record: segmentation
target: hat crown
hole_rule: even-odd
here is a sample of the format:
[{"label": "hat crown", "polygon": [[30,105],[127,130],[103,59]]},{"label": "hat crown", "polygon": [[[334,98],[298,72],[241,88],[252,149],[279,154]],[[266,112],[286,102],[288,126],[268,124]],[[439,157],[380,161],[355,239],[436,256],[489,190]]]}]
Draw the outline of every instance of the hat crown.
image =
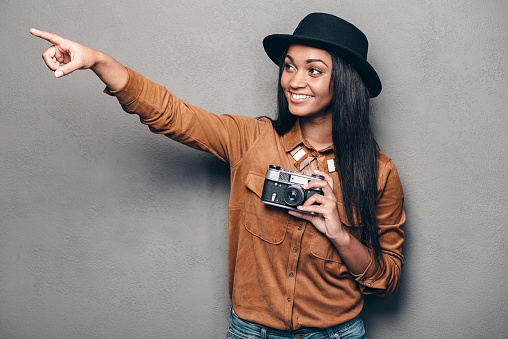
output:
[{"label": "hat crown", "polygon": [[293,34],[295,36],[305,37],[322,41],[337,45],[341,45],[357,53],[364,58],[367,59],[368,46],[368,40],[361,30],[352,24],[340,18],[330,14],[324,13],[311,13],[304,18],[298,25]]}]

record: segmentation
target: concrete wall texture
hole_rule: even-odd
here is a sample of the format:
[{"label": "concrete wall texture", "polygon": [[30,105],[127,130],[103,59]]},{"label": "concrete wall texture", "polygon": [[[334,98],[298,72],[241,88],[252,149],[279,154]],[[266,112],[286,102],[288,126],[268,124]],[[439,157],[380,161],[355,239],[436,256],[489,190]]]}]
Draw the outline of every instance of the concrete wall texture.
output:
[{"label": "concrete wall texture", "polygon": [[167,87],[180,97],[213,112],[257,116],[274,114],[277,69],[265,55],[260,41],[270,33],[291,33],[301,18],[313,11],[331,12],[355,23],[368,35],[370,43],[369,59],[380,75],[385,89],[372,103],[375,131],[382,149],[397,165],[406,193],[407,224],[406,259],[401,286],[396,293],[386,298],[368,297],[363,315],[369,338],[508,338],[507,184],[508,28],[508,2],[503,0],[333,1],[121,1],[63,1],[43,2],[3,0],[0,4],[0,111],[0,338],[224,338],[228,323],[227,240],[228,166],[212,157],[153,134],[134,117],[123,113],[115,99],[102,94],[102,84],[89,70],[56,80],[39,57],[49,44],[28,34],[29,27],[48,30],[113,55],[121,62]]}]

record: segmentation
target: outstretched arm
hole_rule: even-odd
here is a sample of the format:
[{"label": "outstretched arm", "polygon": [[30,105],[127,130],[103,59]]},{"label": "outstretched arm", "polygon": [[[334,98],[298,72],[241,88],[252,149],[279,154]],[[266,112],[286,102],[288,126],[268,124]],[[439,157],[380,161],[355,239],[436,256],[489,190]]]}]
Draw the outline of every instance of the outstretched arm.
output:
[{"label": "outstretched arm", "polygon": [[47,41],[54,44],[44,52],[42,56],[47,66],[53,71],[56,78],[62,77],[79,69],[91,69],[104,83],[108,87],[113,91],[121,89],[127,81],[128,73],[125,67],[113,58],[101,52],[79,44],[51,33],[34,29],[30,29],[30,33]]}]

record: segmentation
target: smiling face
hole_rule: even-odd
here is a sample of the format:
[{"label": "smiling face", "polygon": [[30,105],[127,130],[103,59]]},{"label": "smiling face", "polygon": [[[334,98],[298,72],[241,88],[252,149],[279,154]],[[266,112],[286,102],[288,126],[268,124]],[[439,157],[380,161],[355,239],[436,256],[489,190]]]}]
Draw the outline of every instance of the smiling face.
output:
[{"label": "smiling face", "polygon": [[285,60],[284,68],[281,77],[281,86],[284,91],[290,113],[301,118],[329,117],[331,114],[331,109],[330,105],[332,97],[332,90],[330,85],[332,66],[332,60],[330,54],[324,50],[302,45],[291,45],[288,50]]}]

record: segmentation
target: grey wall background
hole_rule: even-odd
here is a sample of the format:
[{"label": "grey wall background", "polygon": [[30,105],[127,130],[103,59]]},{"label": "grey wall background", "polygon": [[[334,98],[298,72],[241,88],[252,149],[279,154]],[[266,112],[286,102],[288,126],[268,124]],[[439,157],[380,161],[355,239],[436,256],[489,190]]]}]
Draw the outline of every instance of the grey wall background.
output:
[{"label": "grey wall background", "polygon": [[373,102],[376,133],[381,147],[396,163],[405,189],[407,214],[405,254],[407,260],[400,289],[388,298],[368,298],[364,314],[368,338],[502,338],[508,336],[507,193],[508,20],[507,1],[422,0],[418,1],[217,1],[52,1],[50,5],[44,2],[2,0],[0,4],[0,94],[2,122],[0,128],[0,338],[180,338],[203,337],[224,338],[228,322],[227,263],[227,238],[228,167],[216,159],[152,134],[133,117],[123,113],[115,99],[102,94],[103,84],[89,71],[55,80],[39,57],[49,44],[28,35],[29,27],[48,30],[115,56],[119,61],[167,87],[182,98],[213,112],[254,116],[274,114],[276,69],[265,55],[260,41],[270,33],[291,33],[301,18],[311,11],[326,11],[343,17],[361,27],[370,39],[369,59],[380,74],[385,89]]}]

